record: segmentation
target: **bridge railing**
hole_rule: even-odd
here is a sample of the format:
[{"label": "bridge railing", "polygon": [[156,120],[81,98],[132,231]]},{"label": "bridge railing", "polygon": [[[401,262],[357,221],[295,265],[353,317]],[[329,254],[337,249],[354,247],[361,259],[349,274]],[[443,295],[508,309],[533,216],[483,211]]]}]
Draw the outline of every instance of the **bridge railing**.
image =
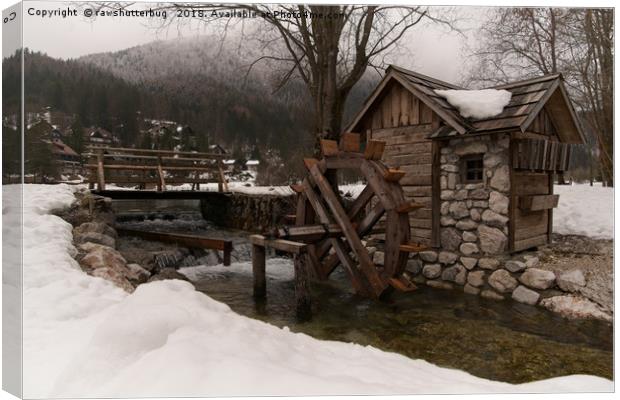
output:
[{"label": "bridge railing", "polygon": [[200,184],[217,183],[219,192],[228,191],[224,170],[223,160],[225,156],[220,154],[196,152],[182,152],[163,150],[137,149],[129,148],[89,147],[84,156],[89,160],[85,167],[89,170],[89,188],[104,191],[107,183],[118,184],[138,185],[141,189],[146,189],[150,186],[156,186],[157,191],[166,191],[166,185],[192,184],[191,190],[200,190]]}]

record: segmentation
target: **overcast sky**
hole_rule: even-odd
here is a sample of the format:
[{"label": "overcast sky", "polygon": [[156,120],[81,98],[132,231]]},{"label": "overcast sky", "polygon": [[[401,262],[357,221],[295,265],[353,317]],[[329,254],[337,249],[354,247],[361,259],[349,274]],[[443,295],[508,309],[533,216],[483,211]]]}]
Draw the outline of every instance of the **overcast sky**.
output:
[{"label": "overcast sky", "polygon": [[[43,18],[36,15],[28,15],[36,11],[73,9],[75,3],[65,2],[25,2],[24,7],[24,46],[36,51],[40,51],[57,58],[75,58],[87,54],[120,50],[157,40],[175,39],[180,36],[189,37],[207,33],[208,28],[205,24],[195,23],[180,27],[176,24],[166,31],[155,29],[157,19],[125,17],[100,17],[93,19],[84,17],[80,9],[79,16],[64,17],[56,16]],[[401,40],[402,50],[390,56],[389,61],[447,81],[457,82],[463,69],[463,47],[472,37],[488,9],[461,7],[456,10],[463,35],[432,24],[424,24],[417,27]],[[141,3],[136,7],[149,9],[149,3]]]}]

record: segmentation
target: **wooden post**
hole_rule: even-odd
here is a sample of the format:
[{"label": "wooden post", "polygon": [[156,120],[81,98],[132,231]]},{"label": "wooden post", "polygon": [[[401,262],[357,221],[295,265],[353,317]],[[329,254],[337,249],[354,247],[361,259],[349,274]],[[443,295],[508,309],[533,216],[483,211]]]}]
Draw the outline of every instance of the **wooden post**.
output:
[{"label": "wooden post", "polygon": [[307,253],[293,254],[294,265],[295,287],[296,315],[299,321],[306,321],[310,319],[312,314],[311,309],[311,299],[308,288]]},{"label": "wooden post", "polygon": [[266,260],[265,247],[257,244],[252,244],[252,262],[254,285],[254,298],[266,298],[266,275],[265,266]]},{"label": "wooden post", "polygon": [[228,192],[228,187],[223,169],[223,164],[221,160],[217,160],[219,178],[218,189],[219,192],[224,192],[222,191]]},{"label": "wooden post", "polygon": [[223,265],[226,266],[230,266],[231,262],[231,260],[232,242],[226,242],[224,246],[223,255]]},{"label": "wooden post", "polygon": [[102,152],[97,153],[97,168],[98,186],[98,190],[102,191],[105,190],[105,181],[104,162],[104,158]]},{"label": "wooden post", "polygon": [[162,166],[162,161],[161,157],[158,157],[158,164],[157,166],[158,178],[157,190],[161,192],[165,190],[165,185],[164,172]]}]

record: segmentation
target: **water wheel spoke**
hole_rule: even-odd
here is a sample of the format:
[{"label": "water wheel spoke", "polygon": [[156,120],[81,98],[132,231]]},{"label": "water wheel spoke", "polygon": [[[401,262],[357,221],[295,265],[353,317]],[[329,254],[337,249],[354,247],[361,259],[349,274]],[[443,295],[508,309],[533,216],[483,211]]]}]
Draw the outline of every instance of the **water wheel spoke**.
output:
[{"label": "water wheel spoke", "polygon": [[363,244],[347,215],[344,209],[338,200],[331,186],[322,174],[317,165],[310,168],[310,175],[316,184],[333,215],[336,223],[340,226],[344,234],[360,264],[362,271],[366,277],[375,295],[379,296],[386,287],[386,283],[381,280],[367,250]]},{"label": "water wheel spoke", "polygon": [[[323,160],[309,159],[304,160],[309,173],[297,190],[299,196],[294,224],[303,229],[293,233],[308,240],[308,260],[319,278],[326,279],[341,264],[348,275],[356,292],[373,297],[378,297],[390,286],[403,290],[412,288],[401,276],[406,266],[408,255],[401,247],[409,242],[410,236],[408,211],[417,208],[407,201],[397,177],[403,175],[398,171],[390,171],[380,160],[385,143],[376,142],[363,154],[344,151],[343,142],[337,149],[334,142],[323,141],[324,155]],[[367,184],[348,210],[343,208],[335,178],[338,169],[358,169],[365,178]],[[374,230],[385,219],[385,231],[384,265],[375,265],[362,240]],[[288,232],[294,232],[289,227]]]},{"label": "water wheel spoke", "polygon": [[390,189],[383,178],[382,174],[377,172],[377,171],[369,161],[362,163],[360,169],[362,173],[367,180],[369,186],[371,186],[375,194],[386,210],[394,209],[397,205],[390,193]]},{"label": "water wheel spoke", "polygon": [[[374,192],[370,186],[366,186],[354,202],[351,208],[348,213],[349,220],[354,220],[370,201],[374,197]],[[331,248],[331,243],[327,241],[318,245],[317,254],[318,258],[322,260]],[[367,233],[360,233],[359,228],[358,229],[358,235],[363,236]],[[360,225],[360,227],[363,223],[363,219]]]},{"label": "water wheel spoke", "polygon": [[371,186],[366,185],[362,191],[358,196],[354,202],[348,213],[349,218],[353,221],[358,215],[365,207],[375,194]]},{"label": "water wheel spoke", "polygon": [[335,252],[336,258],[340,260],[345,270],[348,274],[355,292],[362,295],[370,294],[366,288],[360,272],[355,263],[350,256],[348,251],[346,250],[345,245],[340,239],[331,239]]}]

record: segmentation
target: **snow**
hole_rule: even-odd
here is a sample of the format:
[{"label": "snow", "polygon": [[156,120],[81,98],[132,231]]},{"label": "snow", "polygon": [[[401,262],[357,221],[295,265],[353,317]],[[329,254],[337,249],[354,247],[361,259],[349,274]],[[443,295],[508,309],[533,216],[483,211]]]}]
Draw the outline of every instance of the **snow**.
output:
[{"label": "snow", "polygon": [[434,90],[437,94],[445,98],[450,104],[458,109],[460,114],[465,118],[483,119],[492,117],[501,113],[506,105],[509,103],[512,95],[509,91],[493,89],[484,89],[480,90]]},{"label": "snow", "polygon": [[583,235],[599,239],[613,239],[614,203],[614,189],[597,184],[591,187],[587,184],[576,184],[572,185],[556,185],[553,192],[560,195],[558,207],[554,211],[554,232],[562,234],[570,234]]},{"label": "snow", "polygon": [[[141,285],[130,295],[106,281],[83,273],[71,255],[75,253],[69,224],[49,212],[54,209],[71,205],[74,185],[25,185],[24,190],[24,316],[24,397],[169,397],[253,395],[387,394],[440,393],[613,391],[613,382],[599,377],[576,375],[517,385],[481,379],[461,371],[436,366],[424,361],[355,344],[320,340],[238,315],[227,306],[197,291],[187,282],[172,280]],[[281,278],[289,260],[269,260],[268,275]],[[4,238],[19,236],[15,226],[7,223],[11,216],[5,213]],[[230,266],[232,271],[250,271],[248,262]],[[19,190],[5,185],[4,190]],[[219,265],[215,270],[228,271]],[[11,205],[5,203],[3,212]]]}]

